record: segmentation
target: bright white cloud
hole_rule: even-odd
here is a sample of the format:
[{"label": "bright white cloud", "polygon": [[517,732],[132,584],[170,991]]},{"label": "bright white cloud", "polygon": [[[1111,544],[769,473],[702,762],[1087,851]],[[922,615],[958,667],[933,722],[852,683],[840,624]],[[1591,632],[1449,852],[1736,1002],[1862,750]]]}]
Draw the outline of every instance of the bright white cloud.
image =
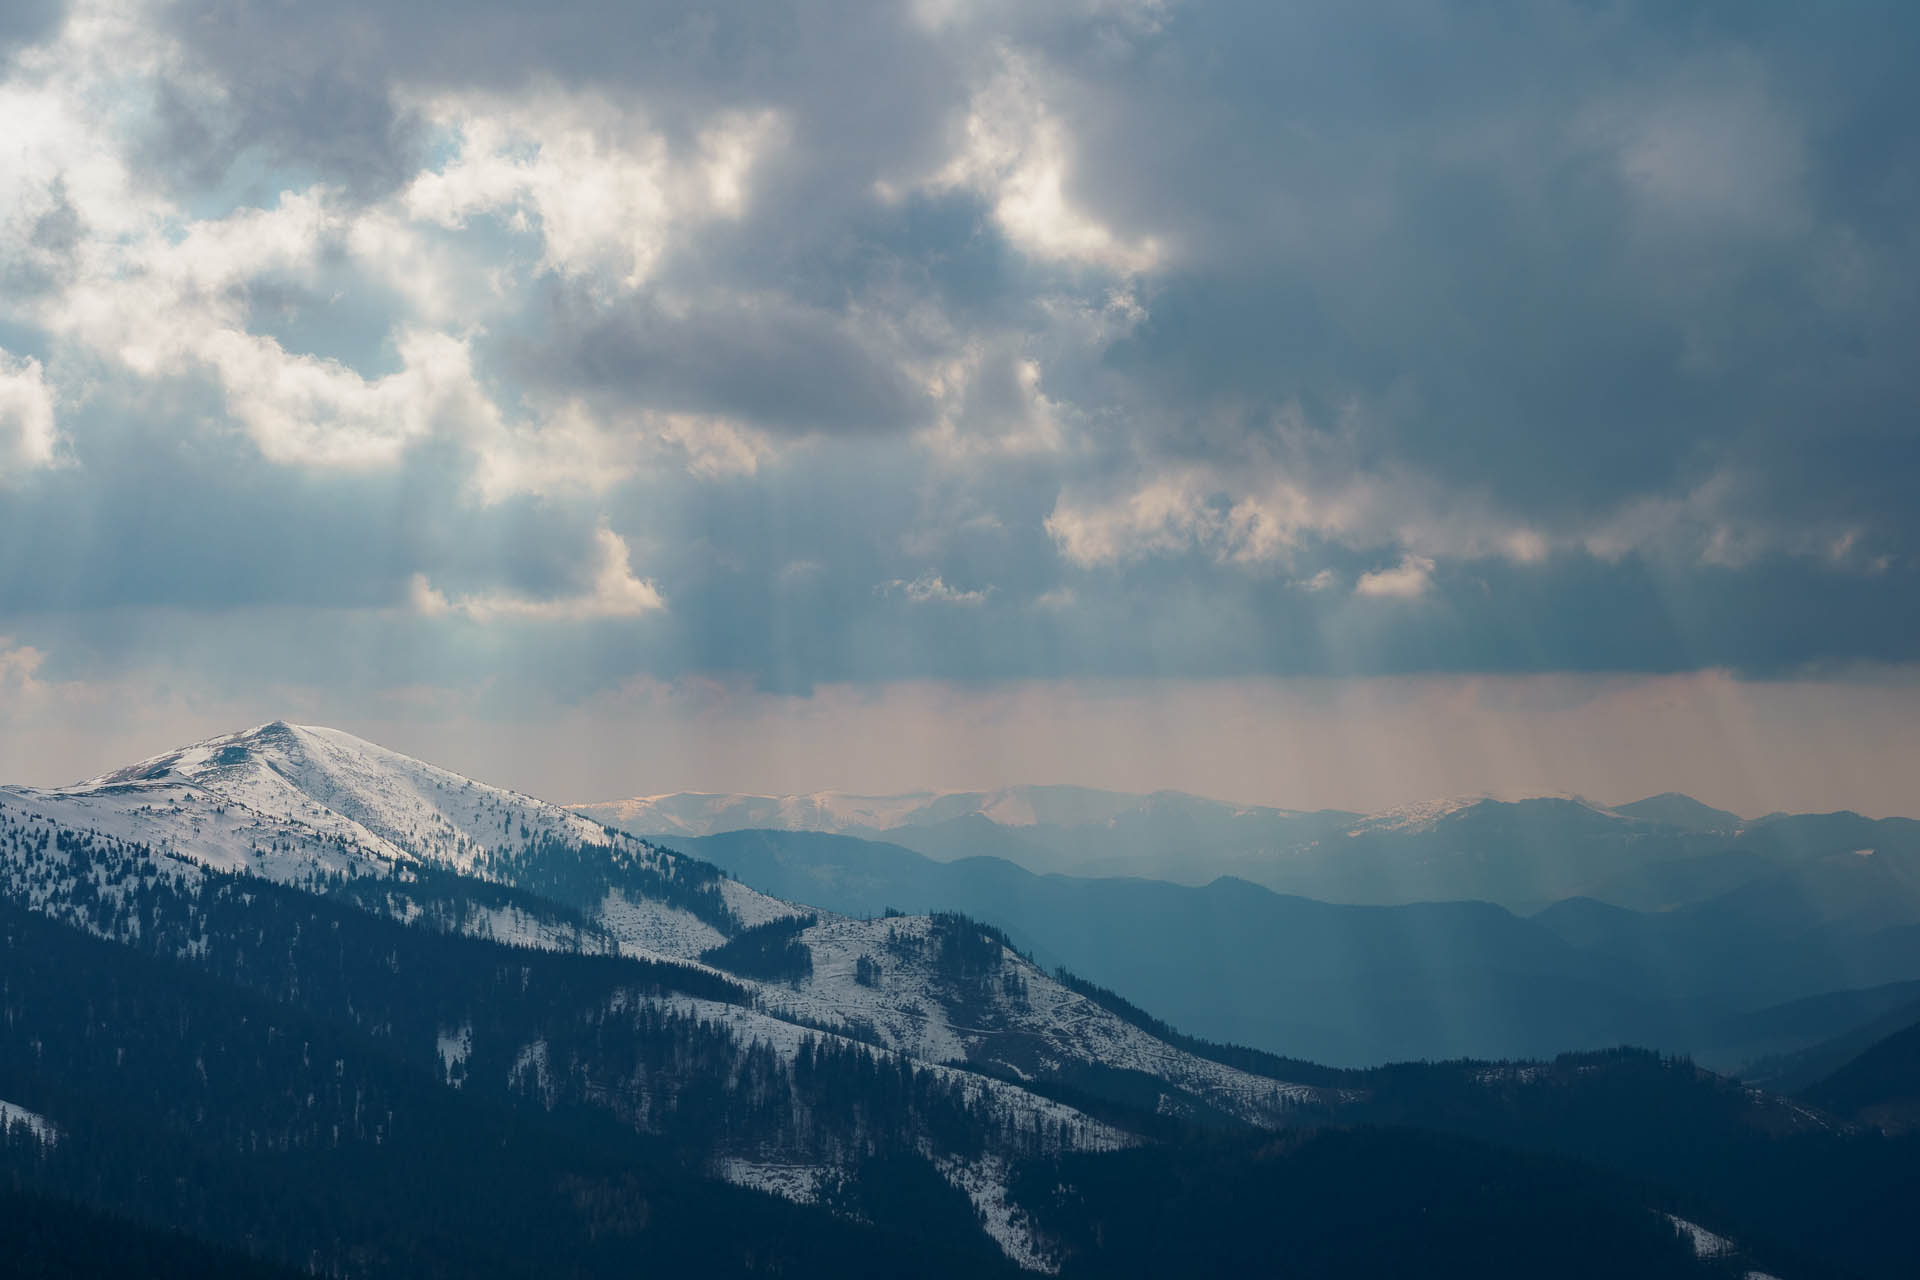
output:
[{"label": "bright white cloud", "polygon": [[143,234],[89,244],[67,289],[40,303],[39,318],[49,330],[146,377],[211,376],[224,394],[231,420],[272,462],[319,467],[368,467],[394,464],[410,443],[434,433],[485,433],[495,426],[499,412],[479,385],[467,339],[446,332],[402,327],[394,340],[401,368],[371,380],[340,360],[286,350],[277,339],[250,329],[246,289],[257,281],[283,281],[310,288],[317,285],[323,257],[352,241],[350,219],[333,208],[328,191],[285,192],[270,209],[242,208],[226,216],[177,224],[157,205]]},{"label": "bright white cloud", "polygon": [[584,402],[572,398],[546,414],[532,420],[508,424],[495,415],[488,423],[488,433],[476,440],[476,463],[471,483],[473,492],[485,503],[496,503],[522,493],[549,496],[600,494],[629,477],[638,465],[641,441],[637,433],[617,430],[600,420]]},{"label": "bright white cloud", "polygon": [[59,212],[62,200],[83,213],[91,235],[112,238],[138,228],[146,219],[154,198],[141,189],[116,135],[112,115],[136,102],[156,70],[178,58],[170,42],[153,33],[145,5],[136,0],[72,0],[63,29],[50,43],[13,52],[0,87],[0,187],[0,259],[31,252],[33,231],[43,217]]},{"label": "bright white cloud", "polygon": [[1425,594],[1431,588],[1435,562],[1431,558],[1411,555],[1402,558],[1397,566],[1362,574],[1355,584],[1355,594],[1359,596],[1381,598],[1413,599]]},{"label": "bright white cloud", "polygon": [[511,100],[456,95],[424,104],[426,113],[458,140],[454,154],[444,166],[418,175],[401,199],[409,217],[461,229],[477,214],[503,215],[514,228],[538,232],[544,245],[543,267],[567,276],[596,282],[609,277],[630,290],[646,281],[665,252],[676,225],[715,218],[737,218],[745,211],[754,164],[783,133],[779,115],[769,112],[722,115],[700,133],[696,155],[674,156],[664,135],[640,117],[603,97],[549,91]]},{"label": "bright white cloud", "polygon": [[573,596],[541,599],[499,591],[451,597],[433,585],[425,573],[416,573],[411,580],[409,604],[416,613],[429,617],[460,615],[479,623],[502,621],[581,621],[637,617],[665,609],[666,601],[653,582],[638,578],[632,569],[628,544],[604,524],[595,531],[588,589]]},{"label": "bright white cloud", "polygon": [[[224,397],[228,424],[276,464],[317,468],[392,467],[419,441],[447,440],[473,459],[472,496],[491,503],[522,493],[600,492],[634,472],[649,442],[701,476],[751,473],[768,448],[764,438],[724,420],[687,415],[606,424],[573,402],[522,409],[495,400],[474,360],[482,326],[523,306],[532,271],[633,284],[645,279],[677,229],[746,211],[756,162],[783,132],[776,113],[719,111],[678,155],[659,133],[604,98],[556,92],[513,101],[448,97],[416,104],[455,141],[452,154],[389,201],[360,206],[321,184],[282,191],[267,205],[194,218],[137,180],[139,132],[112,104],[147,100],[161,75],[209,112],[221,109],[221,88],[195,80],[170,42],[153,39],[130,9],[83,2],[55,46],[26,52],[0,90],[0,116],[9,122],[0,165],[0,264],[45,276],[53,287],[11,306],[18,318],[138,378],[210,378]],[[345,288],[394,294],[388,339],[400,367],[368,373],[339,358],[292,349],[260,328],[249,302],[255,289],[295,290],[322,307],[346,270]],[[0,361],[0,470],[12,474],[53,457],[53,397],[38,362]],[[530,234],[524,256],[471,232],[478,215],[494,215]],[[75,243],[51,251],[44,233],[48,218],[67,220]]]},{"label": "bright white cloud", "polygon": [[693,475],[710,478],[751,476],[774,450],[765,434],[737,421],[716,415],[677,413],[645,414],[647,423],[656,430],[660,441],[684,457],[686,470]]},{"label": "bright white cloud", "polygon": [[0,486],[29,471],[51,465],[56,459],[57,438],[54,394],[37,359],[15,357],[0,348]]},{"label": "bright white cloud", "polygon": [[1125,274],[1148,272],[1162,261],[1165,246],[1153,236],[1127,237],[1103,222],[1095,211],[1080,206],[1071,195],[1073,143],[1069,124],[1048,109],[1042,72],[1031,60],[1007,50],[1001,70],[973,96],[961,125],[955,155],[925,184],[935,189],[962,188],[978,192],[989,201],[1002,232],[1022,251],[1039,258],[1092,266]]},{"label": "bright white cloud", "polygon": [[774,450],[765,434],[737,421],[716,415],[636,410],[602,414],[580,398],[570,398],[555,407],[510,423],[495,415],[479,417],[483,430],[470,423],[468,433],[476,457],[470,490],[484,503],[497,503],[520,494],[559,498],[602,495],[648,468],[664,465],[705,480],[753,476]]},{"label": "bright white cloud", "polygon": [[1287,560],[1306,535],[1346,538],[1361,531],[1374,496],[1366,486],[1352,481],[1320,486],[1287,469],[1265,465],[1230,471],[1209,465],[1162,470],[1115,497],[1089,499],[1063,494],[1044,524],[1064,558],[1081,567],[1125,564],[1152,557],[1201,552],[1222,563],[1259,565]]},{"label": "bright white cloud", "polygon": [[337,361],[287,354],[273,340],[229,330],[212,336],[198,351],[218,373],[226,389],[230,412],[248,429],[266,457],[277,462],[321,466],[387,465],[396,461],[407,444],[446,426],[450,433],[496,425],[499,411],[479,387],[467,343],[443,333],[409,332],[399,338],[400,371],[371,381]]}]

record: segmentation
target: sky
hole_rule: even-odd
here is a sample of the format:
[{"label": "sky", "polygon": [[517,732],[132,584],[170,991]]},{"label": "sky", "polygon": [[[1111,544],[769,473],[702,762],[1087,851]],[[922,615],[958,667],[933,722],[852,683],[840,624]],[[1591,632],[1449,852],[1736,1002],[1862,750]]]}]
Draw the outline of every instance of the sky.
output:
[{"label": "sky", "polygon": [[1575,792],[1615,802],[1674,788],[1749,814],[1780,808],[1912,812],[1920,766],[1920,289],[1920,11],[1907,4],[1283,2],[904,0],[678,3],[367,0],[24,0],[0,13],[0,778],[62,783],[191,739],[283,716],[342,727],[498,782],[569,800],[674,790],[890,790],[1045,782],[1189,790],[1253,802],[1371,809],[1453,792]]}]

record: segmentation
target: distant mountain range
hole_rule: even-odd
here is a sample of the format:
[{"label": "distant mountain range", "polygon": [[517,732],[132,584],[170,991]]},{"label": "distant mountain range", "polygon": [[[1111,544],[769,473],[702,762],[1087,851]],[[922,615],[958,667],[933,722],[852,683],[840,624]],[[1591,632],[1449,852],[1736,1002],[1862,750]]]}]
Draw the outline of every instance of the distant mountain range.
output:
[{"label": "distant mountain range", "polygon": [[[1697,905],[1648,914],[1575,898],[1529,919],[1484,901],[1362,907],[1313,902],[1230,879],[1204,886],[1038,875],[999,860],[938,863],[905,849],[810,832],[681,838],[716,861],[605,827],[587,816],[464,778],[330,729],[276,723],[175,750],[70,788],[0,788],[0,1248],[21,1274],[176,1272],[364,1276],[924,1276],[1393,1275],[1904,1276],[1913,1273],[1911,1038],[1881,1037],[1789,1099],[1642,1049],[1349,1068],[1304,1060],[1302,1046],[1344,1044],[1364,1062],[1395,1023],[1433,1046],[1597,1044],[1598,1030],[1732,1016],[1748,1041],[1801,1049],[1903,1006],[1906,988],[1832,994],[1862,975],[1920,978],[1892,846],[1866,857],[1760,847],[1773,872]],[[1195,1037],[1245,1008],[1248,973],[1264,975],[1273,1052]],[[1472,807],[1365,827],[1382,833],[1439,829]],[[1080,975],[1053,965],[1081,953],[1108,968]],[[1808,1002],[1761,1008],[1779,990],[1803,988]],[[912,892],[928,909],[889,913]],[[753,888],[786,876],[792,895]]]},{"label": "distant mountain range", "polygon": [[1038,875],[998,857],[938,862],[899,846],[817,833],[757,831],[681,840],[679,846],[767,892],[849,913],[953,908],[998,925],[1045,965],[1061,965],[1124,993],[1153,1013],[1204,1036],[1321,1061],[1358,1065],[1415,1058],[1524,1056],[1630,1042],[1695,1054],[1723,1068],[1802,1048],[1844,1027],[1814,1010],[1770,1022],[1750,1016],[1777,1004],[1920,976],[1920,898],[1908,862],[1839,856],[1790,867],[1716,898],[1664,912],[1637,912],[1587,899],[1569,899],[1527,918],[1487,902],[1434,902],[1385,907],[1324,903],[1226,877],[1202,887],[1137,878]]},{"label": "distant mountain range", "polygon": [[1572,798],[1458,799],[1368,815],[1336,811],[1306,812],[1232,805],[1175,792],[1133,795],[1070,787],[1018,787],[992,792],[858,796],[835,793],[778,797],[682,794],[578,806],[575,811],[617,827],[666,841],[747,829],[821,832],[884,841],[944,862],[972,856],[1000,857],[1035,872],[1098,876],[1138,876],[1197,886],[1227,875],[1320,901],[1374,905],[1474,899],[1526,913],[1577,895],[1633,909],[1658,910],[1709,899],[1787,867],[1835,855],[1909,857],[1920,851],[1920,823],[1909,819],[1870,820],[1854,814],[1773,815],[1750,821],[1672,793],[1609,809]]}]

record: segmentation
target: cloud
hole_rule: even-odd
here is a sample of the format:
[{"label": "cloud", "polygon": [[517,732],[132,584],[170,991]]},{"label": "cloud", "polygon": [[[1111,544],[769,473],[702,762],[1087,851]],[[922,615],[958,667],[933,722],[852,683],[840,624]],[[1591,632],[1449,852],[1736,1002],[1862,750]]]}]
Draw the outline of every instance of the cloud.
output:
[{"label": "cloud", "polygon": [[0,12],[0,56],[19,45],[37,42],[53,30],[64,15],[64,0],[16,0]]},{"label": "cloud", "polygon": [[1044,524],[1064,559],[1079,567],[1122,566],[1150,559],[1199,553],[1221,565],[1245,569],[1292,565],[1301,554],[1329,545],[1360,551],[1399,547],[1421,556],[1473,559],[1495,556],[1519,563],[1537,563],[1568,538],[1513,523],[1479,499],[1450,493],[1446,487],[1393,463],[1368,467],[1360,432],[1316,433],[1295,422],[1218,451],[1235,459],[1152,468],[1118,492],[1102,496],[1063,492]]},{"label": "cloud", "polygon": [[500,218],[538,234],[544,246],[542,266],[570,278],[627,289],[637,288],[654,272],[676,231],[714,217],[737,218],[744,212],[755,161],[782,136],[777,113],[724,113],[703,127],[689,156],[675,156],[664,135],[605,96],[548,91],[505,98],[447,96],[420,103],[420,115],[453,139],[452,155],[442,166],[419,173],[400,196],[400,204],[413,219],[461,230],[482,214]]},{"label": "cloud", "polygon": [[1310,592],[1319,592],[1328,590],[1339,584],[1340,576],[1330,568],[1323,568],[1296,584],[1303,590]]},{"label": "cloud", "polygon": [[1153,235],[1129,239],[1105,224],[1075,200],[1071,191],[1073,141],[1068,125],[1048,110],[1036,70],[1023,58],[1008,53],[999,72],[974,93],[959,129],[960,140],[954,156],[923,185],[933,189],[967,188],[985,196],[1001,229],[1018,248],[1037,257],[1130,275],[1151,271],[1163,257],[1162,244]]},{"label": "cloud", "polygon": [[451,597],[433,586],[425,573],[416,573],[409,582],[409,604],[415,613],[430,618],[456,614],[478,623],[506,621],[571,622],[638,617],[667,608],[664,598],[653,582],[639,579],[632,570],[628,545],[603,524],[595,533],[586,591],[576,595],[550,598],[534,598],[503,592],[485,592]]},{"label": "cloud", "polygon": [[289,350],[276,338],[252,327],[245,285],[279,276],[307,286],[317,283],[326,257],[352,241],[350,225],[321,188],[283,194],[271,208],[248,209],[170,229],[158,207],[140,235],[98,247],[66,290],[41,304],[41,317],[48,330],[147,379],[205,375],[219,387],[231,422],[272,461],[314,467],[390,467],[410,444],[438,432],[486,431],[496,425],[500,412],[479,385],[468,340],[450,333],[402,326],[395,335],[396,371],[371,378],[338,358]]},{"label": "cloud", "polygon": [[1430,557],[1406,556],[1393,568],[1371,571],[1361,575],[1355,585],[1354,594],[1365,597],[1410,599],[1425,595],[1432,586],[1435,563]]},{"label": "cloud", "polygon": [[1671,83],[1654,86],[1636,85],[1632,93],[1591,104],[1575,124],[1611,155],[1623,179],[1649,216],[1722,234],[1737,229],[1763,233],[1788,233],[1804,228],[1807,211],[1802,185],[1808,170],[1802,126],[1775,104],[1767,86],[1765,66],[1749,55],[1728,54],[1677,70]]},{"label": "cloud", "polygon": [[[95,680],[140,660],[262,680],[269,659],[340,687],[415,686],[437,669],[540,697],[579,698],[634,678],[728,677],[789,691],[829,682],[1552,669],[1765,672],[1920,655],[1913,361],[1917,141],[1919,17],[1837,12],[1812,29],[1778,6],[1674,22],[1663,5],[1354,8],[1350,5],[838,0],[813,22],[764,3],[473,0],[451,26],[430,6],[349,0],[294,6],[80,1],[0,19],[0,476],[0,623]],[[623,539],[617,565],[592,532],[602,520]],[[557,624],[642,615],[636,629]]]},{"label": "cloud", "polygon": [[1057,587],[1041,593],[1034,598],[1033,603],[1034,608],[1049,610],[1063,610],[1072,608],[1078,598],[1072,587]]},{"label": "cloud", "polygon": [[53,389],[47,384],[40,361],[32,358],[16,358],[0,348],[0,486],[17,480],[29,471],[50,465],[55,461],[58,440]]},{"label": "cloud", "polygon": [[569,294],[558,311],[556,331],[545,341],[529,345],[517,362],[532,383],[597,395],[620,407],[739,420],[770,436],[898,432],[926,423],[934,406],[904,365],[888,327],[777,295],[723,294],[667,300],[655,295],[605,302]]},{"label": "cloud", "polygon": [[1198,550],[1223,563],[1257,564],[1277,560],[1296,546],[1303,532],[1338,530],[1344,517],[1283,475],[1250,492],[1243,482],[1197,468],[1182,474],[1154,476],[1130,492],[1108,500],[1081,501],[1063,496],[1044,525],[1066,559],[1078,566],[1112,565]]},{"label": "cloud", "polygon": [[0,690],[15,695],[31,692],[40,687],[35,675],[44,661],[44,655],[34,647],[14,644],[10,637],[0,636]]},{"label": "cloud", "polygon": [[993,586],[978,589],[962,590],[949,585],[936,573],[929,571],[911,580],[895,579],[880,585],[875,591],[882,596],[898,595],[915,605],[933,603],[966,606],[983,605],[993,593]]}]

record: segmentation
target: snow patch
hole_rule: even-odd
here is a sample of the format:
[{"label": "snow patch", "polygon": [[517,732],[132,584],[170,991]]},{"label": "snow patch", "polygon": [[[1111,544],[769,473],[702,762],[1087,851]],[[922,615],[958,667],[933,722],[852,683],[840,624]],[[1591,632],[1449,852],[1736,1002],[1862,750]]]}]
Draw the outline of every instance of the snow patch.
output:
[{"label": "snow patch", "polygon": [[457,1088],[464,1084],[465,1075],[464,1066],[471,1053],[473,1033],[471,1024],[465,1024],[457,1028],[440,1029],[437,1035],[437,1051],[442,1064],[444,1082]]},{"label": "snow patch", "polygon": [[820,1201],[824,1183],[833,1171],[822,1165],[761,1162],[729,1156],[716,1162],[715,1173],[724,1180],[735,1185],[765,1192],[799,1204],[810,1205]]},{"label": "snow patch", "polygon": [[776,920],[790,918],[809,913],[791,903],[766,895],[731,877],[721,880],[719,887],[722,899],[728,910],[741,927],[750,928]]},{"label": "snow patch", "polygon": [[1737,1246],[1729,1239],[1696,1224],[1672,1214],[1666,1216],[1680,1234],[1687,1237],[1696,1258],[1704,1260],[1726,1257],[1737,1252]]},{"label": "snow patch", "polygon": [[982,1227],[1008,1258],[1023,1269],[1051,1275],[1060,1272],[1059,1262],[1041,1247],[1035,1239],[1024,1211],[1009,1199],[1006,1184],[1007,1167],[1003,1160],[989,1156],[971,1160],[951,1156],[936,1160],[936,1166],[949,1183],[965,1193],[979,1214]]},{"label": "snow patch", "polygon": [[677,961],[695,961],[704,951],[723,944],[727,939],[719,930],[683,908],[650,899],[632,899],[618,889],[609,890],[596,912],[597,921],[620,943],[623,952],[649,957],[662,957]]},{"label": "snow patch", "polygon": [[45,1116],[13,1103],[0,1100],[0,1134],[10,1135],[18,1128],[22,1127],[43,1146],[51,1147],[59,1143],[60,1129]]},{"label": "snow patch", "polygon": [[521,1047],[509,1072],[509,1086],[516,1090],[532,1093],[548,1106],[552,1105],[555,1098],[549,1063],[548,1043],[542,1038]]}]

